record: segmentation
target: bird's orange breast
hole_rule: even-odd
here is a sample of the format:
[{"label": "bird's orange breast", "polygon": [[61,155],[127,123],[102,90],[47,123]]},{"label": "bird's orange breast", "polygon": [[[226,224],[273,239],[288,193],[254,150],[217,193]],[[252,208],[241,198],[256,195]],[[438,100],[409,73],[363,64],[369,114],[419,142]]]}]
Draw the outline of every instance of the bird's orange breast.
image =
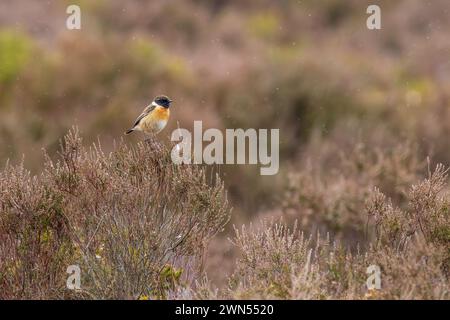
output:
[{"label": "bird's orange breast", "polygon": [[151,115],[153,119],[158,121],[163,120],[167,121],[169,119],[170,113],[169,109],[159,106],[158,106],[153,110]]},{"label": "bird's orange breast", "polygon": [[165,127],[168,121],[170,113],[169,109],[160,106],[156,106],[154,110],[151,111],[149,115],[148,115],[142,119],[139,125],[140,129],[145,132],[154,132],[158,133]]}]

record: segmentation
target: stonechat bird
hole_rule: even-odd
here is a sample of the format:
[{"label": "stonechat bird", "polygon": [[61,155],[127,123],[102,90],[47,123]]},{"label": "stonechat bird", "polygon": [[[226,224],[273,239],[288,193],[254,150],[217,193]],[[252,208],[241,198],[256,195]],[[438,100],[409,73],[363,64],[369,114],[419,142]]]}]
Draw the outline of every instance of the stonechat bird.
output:
[{"label": "stonechat bird", "polygon": [[156,97],[150,105],[146,107],[140,116],[138,117],[133,125],[125,134],[129,134],[135,131],[141,131],[147,134],[154,134],[158,133],[163,130],[167,123],[170,115],[169,107],[172,100],[166,96],[162,95]]}]

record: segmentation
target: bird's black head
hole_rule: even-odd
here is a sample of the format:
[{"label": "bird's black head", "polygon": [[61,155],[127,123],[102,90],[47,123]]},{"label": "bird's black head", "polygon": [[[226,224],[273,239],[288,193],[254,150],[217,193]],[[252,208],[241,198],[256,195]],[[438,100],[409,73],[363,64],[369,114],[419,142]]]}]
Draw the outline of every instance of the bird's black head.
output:
[{"label": "bird's black head", "polygon": [[168,108],[170,107],[170,103],[173,101],[166,96],[162,95],[159,96],[157,96],[154,100],[155,103],[163,107]]}]

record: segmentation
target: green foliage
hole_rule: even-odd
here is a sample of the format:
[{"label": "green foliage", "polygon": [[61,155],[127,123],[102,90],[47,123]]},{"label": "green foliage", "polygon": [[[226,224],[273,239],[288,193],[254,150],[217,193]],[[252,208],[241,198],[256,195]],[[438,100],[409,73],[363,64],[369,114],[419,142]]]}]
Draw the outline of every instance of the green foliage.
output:
[{"label": "green foliage", "polygon": [[7,30],[0,30],[0,87],[10,83],[15,80],[25,68],[31,56],[31,50],[32,46],[29,38],[21,33]]},{"label": "green foliage", "polygon": [[280,24],[276,15],[270,12],[261,12],[249,18],[248,25],[250,32],[259,38],[263,40],[268,40],[272,39],[277,35],[279,28]]}]

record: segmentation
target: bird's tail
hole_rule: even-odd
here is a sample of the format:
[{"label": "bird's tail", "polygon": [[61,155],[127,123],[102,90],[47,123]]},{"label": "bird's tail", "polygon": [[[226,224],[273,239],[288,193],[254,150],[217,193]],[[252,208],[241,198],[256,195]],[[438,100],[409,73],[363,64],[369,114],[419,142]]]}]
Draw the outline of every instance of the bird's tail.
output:
[{"label": "bird's tail", "polygon": [[134,130],[135,129],[130,129],[125,132],[126,135],[131,134]]}]

